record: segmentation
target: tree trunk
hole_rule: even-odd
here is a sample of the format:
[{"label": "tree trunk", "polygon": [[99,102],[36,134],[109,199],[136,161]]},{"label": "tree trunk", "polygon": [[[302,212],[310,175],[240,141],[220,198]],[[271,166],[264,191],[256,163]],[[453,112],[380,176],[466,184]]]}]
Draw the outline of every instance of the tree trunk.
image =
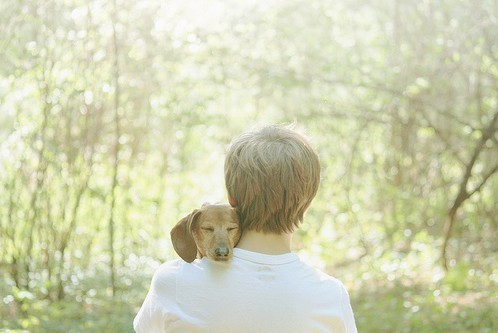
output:
[{"label": "tree trunk", "polygon": [[113,44],[114,66],[114,84],[115,88],[114,101],[114,121],[115,131],[114,154],[111,194],[110,213],[108,227],[109,238],[110,266],[110,279],[112,296],[114,296],[116,292],[115,269],[115,251],[114,247],[115,229],[115,215],[114,217],[116,202],[116,194],[119,163],[119,141],[121,134],[119,109],[120,107],[120,90],[119,79],[120,75],[119,62],[118,56],[119,57],[116,28],[117,18],[117,7],[116,0],[113,0],[113,15],[112,20],[113,36],[112,40]]}]

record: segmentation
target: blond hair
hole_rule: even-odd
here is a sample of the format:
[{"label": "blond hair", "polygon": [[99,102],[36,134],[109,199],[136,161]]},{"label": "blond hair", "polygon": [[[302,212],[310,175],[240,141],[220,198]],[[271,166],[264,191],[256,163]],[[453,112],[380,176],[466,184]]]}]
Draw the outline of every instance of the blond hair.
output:
[{"label": "blond hair", "polygon": [[229,147],[225,161],[225,181],[228,193],[236,202],[236,208],[243,230],[253,230],[268,233],[276,233],[291,232],[302,222],[304,214],[316,194],[320,180],[320,165],[318,155],[305,137],[288,126],[268,126],[252,132],[245,133],[234,139]]}]

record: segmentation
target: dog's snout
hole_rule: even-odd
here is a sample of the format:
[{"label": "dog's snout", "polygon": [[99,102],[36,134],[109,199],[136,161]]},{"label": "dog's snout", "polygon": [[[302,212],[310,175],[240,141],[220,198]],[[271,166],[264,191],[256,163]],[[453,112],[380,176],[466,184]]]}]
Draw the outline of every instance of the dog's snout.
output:
[{"label": "dog's snout", "polygon": [[226,257],[228,256],[230,252],[228,248],[229,247],[224,246],[220,246],[215,249],[215,253],[216,257],[223,258],[221,257]]}]

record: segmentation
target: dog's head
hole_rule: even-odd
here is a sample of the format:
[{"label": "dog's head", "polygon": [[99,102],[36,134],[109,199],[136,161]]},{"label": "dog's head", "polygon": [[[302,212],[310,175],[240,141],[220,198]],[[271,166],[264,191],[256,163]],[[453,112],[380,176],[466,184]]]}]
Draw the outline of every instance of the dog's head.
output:
[{"label": "dog's head", "polygon": [[182,218],[171,231],[171,238],[175,250],[180,257],[187,262],[192,262],[199,252],[200,257],[206,256],[211,259],[217,261],[226,261],[231,259],[233,255],[233,249],[240,237],[241,233],[239,222],[235,209],[228,205],[220,204],[204,204],[200,209],[196,209],[190,214]]}]

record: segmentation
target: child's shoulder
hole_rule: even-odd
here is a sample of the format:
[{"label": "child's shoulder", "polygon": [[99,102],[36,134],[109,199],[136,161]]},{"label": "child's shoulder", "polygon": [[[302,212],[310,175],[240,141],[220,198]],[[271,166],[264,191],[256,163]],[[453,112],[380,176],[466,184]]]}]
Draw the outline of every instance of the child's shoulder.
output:
[{"label": "child's shoulder", "polygon": [[177,260],[172,260],[164,263],[159,266],[155,272],[153,276],[152,283],[152,288],[157,291],[163,291],[174,287],[176,284],[177,275],[181,272],[183,265],[187,263],[179,259],[175,259]]},{"label": "child's shoulder", "polygon": [[342,293],[345,289],[344,285],[340,280],[326,272],[311,265],[301,260],[301,265],[307,269],[309,273],[308,277],[313,280],[320,282],[320,284],[327,286],[332,289],[338,292]]}]

